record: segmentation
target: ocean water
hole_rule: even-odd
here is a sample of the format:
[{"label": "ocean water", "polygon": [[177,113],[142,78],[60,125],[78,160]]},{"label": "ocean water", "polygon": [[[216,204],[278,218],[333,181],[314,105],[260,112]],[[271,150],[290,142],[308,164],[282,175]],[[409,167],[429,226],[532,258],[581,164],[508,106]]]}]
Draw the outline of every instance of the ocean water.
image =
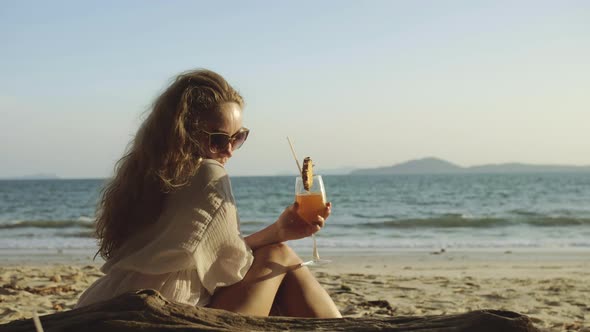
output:
[{"label": "ocean water", "polygon": [[[324,176],[328,200],[333,203],[333,213],[318,236],[319,248],[394,250],[398,249],[543,248],[590,248],[590,174],[573,174],[486,174],[450,175]],[[104,180],[0,180],[0,249],[95,249],[97,243],[92,237],[94,210]],[[233,177],[232,184],[239,210],[243,234],[247,235],[273,222],[286,206],[294,201],[295,178],[290,176],[273,177]],[[311,245],[309,238],[290,242],[293,247],[305,248]]]}]

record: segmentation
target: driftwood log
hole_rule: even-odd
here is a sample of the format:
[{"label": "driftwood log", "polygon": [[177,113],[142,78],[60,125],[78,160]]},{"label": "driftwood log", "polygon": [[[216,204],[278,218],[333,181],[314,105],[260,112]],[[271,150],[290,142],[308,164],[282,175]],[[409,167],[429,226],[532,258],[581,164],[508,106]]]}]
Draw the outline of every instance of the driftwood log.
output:
[{"label": "driftwood log", "polygon": [[[104,302],[73,310],[42,316],[41,321],[45,332],[70,331],[242,331],[406,331],[468,332],[529,331],[538,331],[527,317],[513,312],[492,310],[481,310],[455,315],[412,317],[348,318],[338,319],[310,319],[279,317],[254,317],[236,314],[222,310],[190,306],[170,302],[162,297],[156,290],[142,290],[132,293],[128,293]],[[35,331],[33,319],[26,319],[11,322],[0,326],[0,332]]]}]

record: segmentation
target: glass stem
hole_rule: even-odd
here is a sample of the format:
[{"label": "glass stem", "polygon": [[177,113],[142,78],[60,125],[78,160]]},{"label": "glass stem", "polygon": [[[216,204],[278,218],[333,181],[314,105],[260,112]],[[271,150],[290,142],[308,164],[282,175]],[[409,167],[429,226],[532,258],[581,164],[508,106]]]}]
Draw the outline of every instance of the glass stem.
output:
[{"label": "glass stem", "polygon": [[317,244],[315,234],[312,234],[313,244],[313,260],[315,261],[319,261],[320,259],[319,253],[317,248]]}]

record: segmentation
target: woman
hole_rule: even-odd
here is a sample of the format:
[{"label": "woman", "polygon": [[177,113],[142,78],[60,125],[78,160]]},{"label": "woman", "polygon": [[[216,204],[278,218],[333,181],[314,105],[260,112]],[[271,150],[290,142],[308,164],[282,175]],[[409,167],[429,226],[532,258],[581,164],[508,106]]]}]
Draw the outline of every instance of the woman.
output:
[{"label": "woman", "polygon": [[107,261],[101,269],[105,274],[86,290],[79,300],[78,307],[108,299],[122,293],[144,288],[156,289],[171,301],[228,310],[249,315],[266,316],[272,313],[300,317],[341,317],[333,301],[294,252],[282,242],[306,237],[319,230],[330,213],[331,205],[327,204],[324,214],[308,224],[298,216],[296,203],[287,207],[274,223],[262,230],[244,238],[240,234],[238,217],[229,179],[223,166],[247,138],[249,131],[242,126],[243,98],[219,75],[206,69],[181,73],[155,102],[151,112],[141,127],[128,151],[116,166],[115,176],[104,190],[97,211],[97,235],[100,247],[98,253]]}]

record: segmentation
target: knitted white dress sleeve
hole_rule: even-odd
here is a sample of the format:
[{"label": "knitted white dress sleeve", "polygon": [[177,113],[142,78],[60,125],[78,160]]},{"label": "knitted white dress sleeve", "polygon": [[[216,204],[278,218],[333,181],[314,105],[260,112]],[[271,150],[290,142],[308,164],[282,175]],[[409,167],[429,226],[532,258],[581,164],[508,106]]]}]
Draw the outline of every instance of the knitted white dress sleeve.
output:
[{"label": "knitted white dress sleeve", "polygon": [[238,216],[230,182],[223,166],[214,160],[203,160],[196,175],[191,179],[191,183],[168,197],[163,210],[157,222],[143,230],[139,230],[103,266],[101,270],[106,274],[89,287],[79,299],[77,307],[108,299],[125,292],[146,288],[156,289],[171,301],[202,306],[208,304],[211,296],[217,287],[227,286],[242,280],[253,262],[253,255],[240,233]]}]

